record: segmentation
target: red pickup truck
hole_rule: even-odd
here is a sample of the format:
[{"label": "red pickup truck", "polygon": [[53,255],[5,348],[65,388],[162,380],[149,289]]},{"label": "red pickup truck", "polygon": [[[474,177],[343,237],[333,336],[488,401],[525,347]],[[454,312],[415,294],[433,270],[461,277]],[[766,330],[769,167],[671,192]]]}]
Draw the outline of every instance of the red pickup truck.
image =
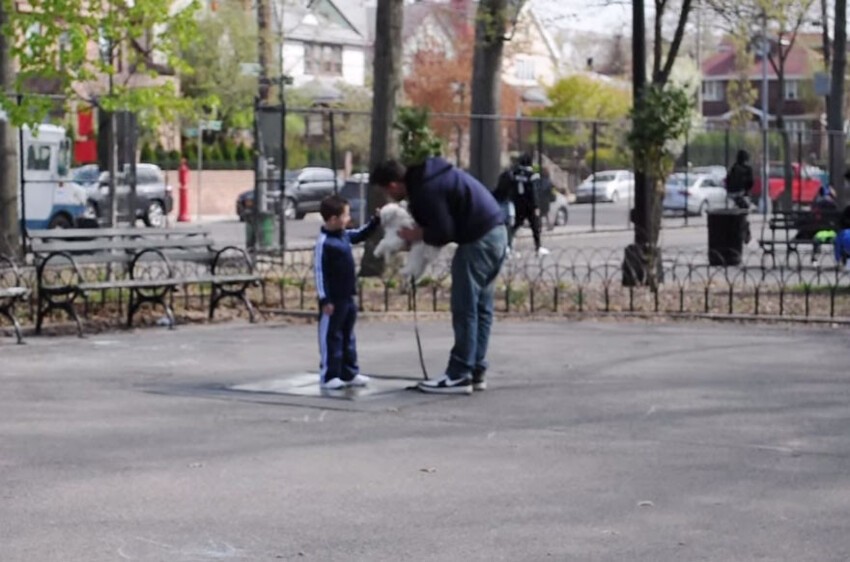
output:
[{"label": "red pickup truck", "polygon": [[[807,205],[811,204],[818,194],[826,174],[819,168],[805,164],[801,167],[800,163],[792,163],[792,202]],[[782,195],[785,189],[784,168],[783,163],[771,163],[769,170],[768,193],[769,200],[774,201]],[[754,168],[755,180],[752,192],[753,199],[760,199],[762,191],[761,170]]]}]

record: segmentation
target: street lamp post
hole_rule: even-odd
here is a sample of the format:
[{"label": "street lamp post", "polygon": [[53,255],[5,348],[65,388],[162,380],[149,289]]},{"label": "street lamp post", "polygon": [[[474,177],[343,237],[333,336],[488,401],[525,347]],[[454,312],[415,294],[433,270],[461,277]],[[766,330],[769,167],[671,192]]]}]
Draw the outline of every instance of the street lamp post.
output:
[{"label": "street lamp post", "polygon": [[762,117],[761,121],[762,129],[762,143],[763,147],[762,170],[762,193],[761,202],[763,215],[767,214],[768,201],[769,195],[769,165],[768,120],[768,67],[769,39],[767,33],[767,20],[766,13],[762,13],[762,39],[761,43],[762,69],[762,89],[761,102]]}]

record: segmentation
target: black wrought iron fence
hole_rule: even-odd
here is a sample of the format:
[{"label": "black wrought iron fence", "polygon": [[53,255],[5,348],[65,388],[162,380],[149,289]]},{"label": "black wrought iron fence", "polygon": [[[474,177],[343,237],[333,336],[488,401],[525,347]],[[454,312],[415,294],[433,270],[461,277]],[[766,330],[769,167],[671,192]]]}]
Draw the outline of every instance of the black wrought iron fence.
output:
[{"label": "black wrought iron fence", "polygon": [[[496,309],[499,314],[522,316],[640,315],[654,317],[682,316],[762,319],[769,320],[850,322],[850,271],[826,256],[816,265],[765,267],[756,251],[744,255],[740,267],[709,266],[705,253],[667,248],[664,252],[662,283],[655,289],[647,287],[623,287],[622,249],[605,250],[563,250],[542,258],[513,259],[506,262],[496,282]],[[451,267],[452,249],[445,249],[425,273],[415,292],[397,274],[401,261],[391,263],[383,277],[360,280],[356,299],[362,311],[380,314],[415,310],[447,313],[450,309]],[[274,259],[262,259],[257,265],[264,282],[250,293],[251,300],[265,313],[316,313],[317,308],[312,251],[293,251]],[[111,290],[90,294],[86,302],[80,302],[78,312],[96,326],[119,326],[127,309],[127,292]],[[171,305],[181,322],[205,322],[211,287],[196,285],[181,288],[171,296]],[[34,292],[17,313],[24,324],[32,324],[35,316],[37,293],[34,270],[22,269],[23,282]],[[161,310],[146,310],[139,316],[140,324],[155,324],[162,318]],[[99,280],[106,272],[94,265],[80,272],[86,280]],[[223,317],[245,315],[237,304],[224,308]],[[65,322],[59,316],[52,321]]]}]

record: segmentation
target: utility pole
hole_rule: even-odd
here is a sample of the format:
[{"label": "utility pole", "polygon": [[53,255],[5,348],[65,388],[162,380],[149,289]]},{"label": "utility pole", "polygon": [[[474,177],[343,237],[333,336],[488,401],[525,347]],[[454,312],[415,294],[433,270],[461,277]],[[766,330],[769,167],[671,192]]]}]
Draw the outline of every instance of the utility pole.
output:
[{"label": "utility pole", "polygon": [[[646,71],[646,40],[644,0],[634,0],[632,5],[633,9],[633,31],[632,35],[633,67],[633,107],[639,107],[643,102],[643,95],[647,80]],[[650,220],[651,198],[650,188],[646,174],[640,170],[635,170],[635,204],[634,213],[635,245],[643,252],[650,241]]]},{"label": "utility pole", "polygon": [[[0,254],[12,256],[19,255],[20,246],[18,208],[18,152],[17,139],[14,129],[7,119],[0,120]],[[0,35],[0,87],[4,93],[8,93],[14,81],[14,65],[9,50],[8,38],[5,33]],[[6,26],[7,21],[6,8],[10,5],[5,2],[0,2],[0,27]]]}]

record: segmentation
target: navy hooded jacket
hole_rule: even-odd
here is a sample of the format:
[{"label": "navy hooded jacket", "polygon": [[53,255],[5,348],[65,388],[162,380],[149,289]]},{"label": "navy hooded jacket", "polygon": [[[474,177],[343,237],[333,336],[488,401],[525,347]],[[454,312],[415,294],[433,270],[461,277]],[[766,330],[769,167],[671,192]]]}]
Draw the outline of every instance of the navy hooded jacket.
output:
[{"label": "navy hooded jacket", "polygon": [[379,220],[375,217],[363,227],[356,229],[329,231],[323,227],[316,243],[314,258],[314,268],[316,287],[321,306],[331,303],[337,303],[344,302],[352,298],[357,292],[357,286],[352,245],[365,241],[379,226]]},{"label": "navy hooded jacket", "polygon": [[504,223],[503,211],[489,190],[471,175],[439,157],[426,159],[424,164],[409,168],[405,177],[410,212],[423,231],[423,239],[426,244],[440,246],[453,242],[460,244],[475,242],[496,227]]}]

